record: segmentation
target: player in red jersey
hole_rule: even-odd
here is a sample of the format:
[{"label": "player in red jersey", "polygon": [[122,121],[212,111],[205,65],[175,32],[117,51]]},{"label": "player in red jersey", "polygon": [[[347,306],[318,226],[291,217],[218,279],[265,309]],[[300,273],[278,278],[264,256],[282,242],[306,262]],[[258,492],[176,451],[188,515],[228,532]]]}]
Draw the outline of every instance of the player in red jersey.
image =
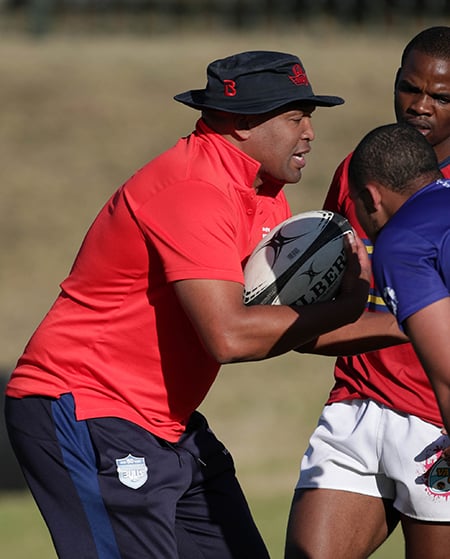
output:
[{"label": "player in red jersey", "polygon": [[298,183],[315,133],[310,120],[315,107],[342,104],[342,98],[315,95],[299,58],[290,54],[254,50],[218,60],[208,66],[206,88],[176,95],[176,100],[203,112],[194,132],[139,170],[111,197],[90,228],[67,279],[61,284],[61,293],[28,344],[7,386],[5,410],[10,439],[30,487],[49,528],[60,559],[96,558],[101,559],[207,559],[267,559],[268,554],[235,475],[232,457],[197,410],[215,379],[221,363],[261,359],[284,352],[322,333],[357,319],[363,312],[371,269],[363,243],[357,238],[349,250],[350,267],[342,294],[335,301],[303,308],[243,304],[243,265],[262,235],[291,214],[282,190],[285,183]]},{"label": "player in red jersey", "polygon": [[[339,347],[339,331],[318,341],[316,347],[303,347],[304,351],[333,354],[352,354],[338,358],[335,367],[335,383],[301,464],[301,472],[291,507],[286,546],[286,558],[347,559],[367,557],[387,538],[400,519],[405,539],[407,559],[438,559],[447,555],[447,546],[450,535],[450,492],[437,496],[419,481],[449,442],[441,433],[442,420],[432,388],[410,343],[367,353],[366,336],[389,337],[397,328],[393,318],[373,284],[365,314],[354,326],[354,343]],[[418,33],[405,48],[395,82],[395,118],[419,129],[435,149],[443,176],[450,177],[450,27],[433,27]],[[353,203],[350,199],[347,174],[351,153],[337,169],[325,202],[325,207],[343,214],[363,238],[370,255],[372,246],[357,220]],[[405,428],[409,435],[402,438]]]}]

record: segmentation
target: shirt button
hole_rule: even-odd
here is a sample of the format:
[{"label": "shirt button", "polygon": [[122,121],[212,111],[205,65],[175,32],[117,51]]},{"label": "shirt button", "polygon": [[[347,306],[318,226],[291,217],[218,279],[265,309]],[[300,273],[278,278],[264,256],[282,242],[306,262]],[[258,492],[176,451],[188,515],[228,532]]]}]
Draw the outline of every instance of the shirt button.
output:
[{"label": "shirt button", "polygon": [[253,215],[254,211],[253,209],[247,209],[247,214],[249,215]]}]

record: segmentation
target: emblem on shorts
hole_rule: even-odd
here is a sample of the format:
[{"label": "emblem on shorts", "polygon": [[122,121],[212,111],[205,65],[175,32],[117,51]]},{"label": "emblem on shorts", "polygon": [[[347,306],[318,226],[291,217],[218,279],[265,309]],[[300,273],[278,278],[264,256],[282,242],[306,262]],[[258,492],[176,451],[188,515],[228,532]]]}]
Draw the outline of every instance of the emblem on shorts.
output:
[{"label": "emblem on shorts", "polygon": [[116,460],[117,469],[119,481],[126,486],[135,489],[140,488],[148,480],[148,469],[144,457],[136,457],[130,454],[128,456]]},{"label": "emblem on shorts", "polygon": [[440,458],[434,463],[428,472],[428,483],[429,489],[432,493],[437,494],[447,493],[450,492],[450,466],[444,458]]}]

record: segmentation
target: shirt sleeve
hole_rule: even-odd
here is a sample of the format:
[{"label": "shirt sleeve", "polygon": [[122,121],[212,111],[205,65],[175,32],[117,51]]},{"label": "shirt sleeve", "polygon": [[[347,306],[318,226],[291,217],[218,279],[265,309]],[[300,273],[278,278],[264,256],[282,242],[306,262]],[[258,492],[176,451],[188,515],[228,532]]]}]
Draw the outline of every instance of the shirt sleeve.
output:
[{"label": "shirt sleeve", "polygon": [[175,281],[183,279],[218,279],[243,282],[243,277],[240,251],[238,247],[240,208],[234,207],[233,200],[210,184],[190,181],[185,184],[179,183],[174,187],[165,189],[140,208],[137,215],[142,230],[155,246],[160,256],[168,281]]},{"label": "shirt sleeve", "polygon": [[[352,154],[351,152],[340,164],[335,171],[331,184],[325,199],[323,207],[328,210],[333,211],[342,215],[347,218],[351,225],[362,239],[366,239],[366,235],[359,222],[356,216],[355,207],[350,197],[348,179],[348,169]],[[367,241],[365,244],[368,245]]]},{"label": "shirt sleeve", "polygon": [[448,297],[448,290],[439,272],[437,248],[424,238],[405,228],[397,228],[385,226],[378,236],[375,246],[372,263],[375,280],[389,309],[396,317],[400,326],[412,314],[443,298]]}]

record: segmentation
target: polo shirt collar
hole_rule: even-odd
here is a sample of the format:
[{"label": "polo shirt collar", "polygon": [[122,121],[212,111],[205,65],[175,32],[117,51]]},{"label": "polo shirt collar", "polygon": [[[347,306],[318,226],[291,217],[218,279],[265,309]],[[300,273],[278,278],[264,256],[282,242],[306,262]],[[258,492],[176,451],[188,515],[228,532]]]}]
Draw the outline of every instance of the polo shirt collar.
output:
[{"label": "polo shirt collar", "polygon": [[[235,146],[224,137],[216,132],[208,126],[201,117],[196,124],[196,132],[198,136],[207,135],[207,139],[215,146],[223,164],[232,178],[239,184],[246,188],[250,188],[254,190],[254,184],[260,167],[260,163]],[[266,181],[259,190],[259,192],[264,191],[264,195],[275,196],[284,185],[276,181],[271,181],[270,183]]]}]

